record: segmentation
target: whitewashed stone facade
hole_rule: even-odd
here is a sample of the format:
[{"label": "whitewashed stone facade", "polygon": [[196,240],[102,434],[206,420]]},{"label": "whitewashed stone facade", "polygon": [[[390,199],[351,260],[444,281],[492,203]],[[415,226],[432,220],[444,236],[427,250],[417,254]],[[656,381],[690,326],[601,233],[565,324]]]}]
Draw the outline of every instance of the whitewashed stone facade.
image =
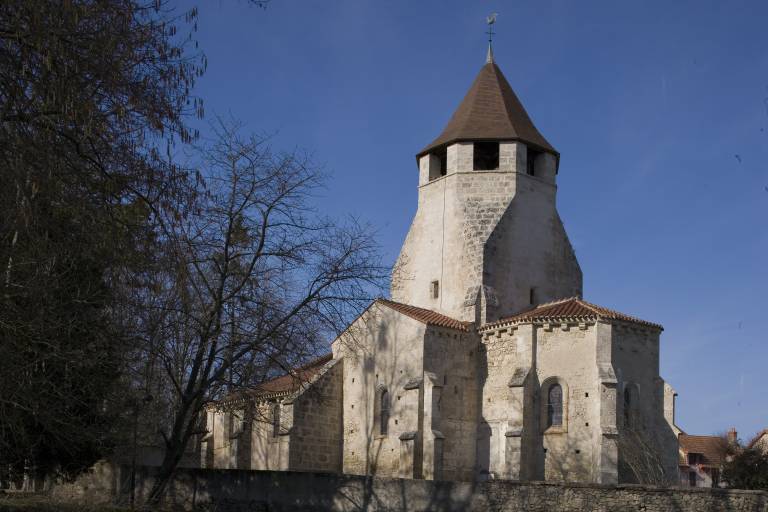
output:
[{"label": "whitewashed stone facade", "polygon": [[631,454],[619,441],[630,432],[640,432],[671,481],[677,478],[677,443],[674,422],[674,390],[659,377],[660,326],[582,301],[582,273],[556,208],[557,176],[560,156],[536,129],[498,67],[492,62],[485,65],[441,136],[418,155],[418,208],[393,272],[391,300],[376,300],[332,345],[332,358],[304,385],[288,394],[258,398],[264,416],[280,402],[279,436],[273,423],[248,429],[250,438],[238,448],[243,435],[227,423],[224,413],[210,412],[208,460],[213,467],[336,471],[406,478],[475,481],[493,479],[573,481],[604,483],[638,480],[627,465]]}]

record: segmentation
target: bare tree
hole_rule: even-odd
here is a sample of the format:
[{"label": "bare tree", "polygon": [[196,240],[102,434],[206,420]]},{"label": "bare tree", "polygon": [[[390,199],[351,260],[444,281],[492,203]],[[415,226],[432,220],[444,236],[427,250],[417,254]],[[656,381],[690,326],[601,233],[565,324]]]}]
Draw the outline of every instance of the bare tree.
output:
[{"label": "bare tree", "polygon": [[625,477],[633,480],[637,483],[651,485],[662,486],[669,485],[675,475],[669,475],[665,465],[665,457],[661,450],[659,443],[651,437],[651,433],[647,430],[626,428],[621,431],[618,440],[618,445],[620,468]]},{"label": "bare tree", "polygon": [[147,350],[142,360],[157,361],[172,391],[173,407],[169,422],[162,430],[166,453],[150,499],[156,503],[161,497],[190,440],[195,436],[203,406],[240,386],[258,384],[279,371],[288,371],[317,351],[356,314],[362,310],[388,274],[378,260],[378,250],[369,228],[353,221],[338,223],[323,217],[312,205],[312,195],[322,183],[323,175],[310,159],[299,152],[274,153],[265,138],[242,136],[239,123],[220,122],[215,126],[216,138],[200,148],[201,171],[198,175],[198,191],[182,215],[156,214],[164,251],[151,280],[146,302]]}]

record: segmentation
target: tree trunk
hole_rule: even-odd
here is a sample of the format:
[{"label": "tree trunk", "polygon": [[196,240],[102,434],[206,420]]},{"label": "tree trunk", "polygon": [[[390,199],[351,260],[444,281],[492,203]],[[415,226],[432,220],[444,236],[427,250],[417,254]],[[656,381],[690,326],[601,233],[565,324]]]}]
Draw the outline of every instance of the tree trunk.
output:
[{"label": "tree trunk", "polygon": [[191,437],[191,433],[195,425],[201,405],[198,400],[190,400],[182,404],[178,416],[171,434],[166,440],[166,449],[162,463],[147,500],[146,506],[154,506],[159,504],[184,454],[185,448]]}]

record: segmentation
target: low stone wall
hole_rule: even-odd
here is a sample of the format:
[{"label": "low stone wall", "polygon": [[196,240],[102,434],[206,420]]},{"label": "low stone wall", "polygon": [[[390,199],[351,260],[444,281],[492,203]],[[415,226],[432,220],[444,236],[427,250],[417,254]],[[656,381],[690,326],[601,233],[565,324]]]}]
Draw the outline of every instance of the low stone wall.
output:
[{"label": "low stone wall", "polygon": [[[425,481],[314,473],[231,470],[180,470],[170,487],[167,496],[168,504],[189,510],[288,512],[313,510],[339,512],[372,511],[511,512],[523,511],[542,512],[605,512],[628,511],[663,512],[768,512],[768,492],[710,489],[657,488],[631,485],[609,486],[586,484],[525,483],[506,481],[492,481],[481,483]],[[136,497],[139,501],[148,494],[156,469],[140,468],[137,477]],[[123,503],[129,491],[123,478],[122,483],[113,499]]]}]

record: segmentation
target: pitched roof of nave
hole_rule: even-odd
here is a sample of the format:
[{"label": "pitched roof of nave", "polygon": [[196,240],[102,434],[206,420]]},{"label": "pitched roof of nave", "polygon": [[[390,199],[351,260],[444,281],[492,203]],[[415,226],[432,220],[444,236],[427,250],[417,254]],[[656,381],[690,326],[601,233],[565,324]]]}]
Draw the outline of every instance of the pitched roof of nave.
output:
[{"label": "pitched roof of nave", "polygon": [[247,398],[252,398],[267,399],[287,395],[299,390],[302,385],[309,382],[322,370],[325,365],[333,359],[332,353],[328,353],[313,360],[306,364],[292,370],[284,375],[263,382],[256,386],[233,393],[219,402],[229,404],[242,401]]},{"label": "pitched roof of nave", "polygon": [[634,323],[663,330],[661,325],[653,323],[610,309],[587,302],[577,297],[573,297],[539,305],[532,309],[510,317],[504,318],[481,327],[482,330],[508,324],[523,323],[531,322],[580,321],[616,320]]},{"label": "pitched roof of nave", "polygon": [[398,312],[425,324],[435,326],[444,327],[461,331],[468,332],[472,324],[471,322],[464,322],[431,310],[380,298],[375,301]]},{"label": "pitched roof of nave", "polygon": [[682,456],[691,453],[697,453],[702,454],[704,459],[701,463],[701,465],[718,467],[724,462],[727,449],[727,441],[720,436],[704,436],[681,434],[678,437],[680,452],[680,465],[688,465],[688,460]]},{"label": "pitched roof of nave", "polygon": [[[328,353],[284,375],[268,380],[255,387],[233,393],[219,402],[223,404],[233,404],[248,398],[268,399],[288,395],[299,390],[302,385],[309,382],[320,373],[327,363],[333,359],[332,353]],[[380,298],[373,301],[371,305],[378,303],[427,325],[436,326],[467,332],[471,326],[471,322],[463,322],[434,311],[385,299]]]},{"label": "pitched roof of nave", "polygon": [[440,135],[416,155],[419,157],[443,145],[462,140],[519,140],[537,147],[542,150],[558,155],[556,150],[537,129],[520,101],[498,66],[492,61],[484,64],[467,93]]}]

